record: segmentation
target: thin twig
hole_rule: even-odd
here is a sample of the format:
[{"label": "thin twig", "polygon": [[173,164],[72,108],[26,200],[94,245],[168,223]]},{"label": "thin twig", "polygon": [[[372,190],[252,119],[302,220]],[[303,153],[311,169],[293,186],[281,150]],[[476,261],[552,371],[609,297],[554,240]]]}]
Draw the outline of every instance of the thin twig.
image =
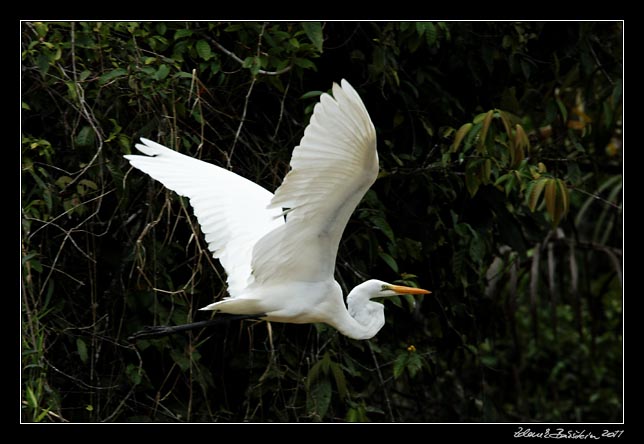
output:
[{"label": "thin twig", "polygon": [[[209,38],[210,41],[221,51],[232,58],[243,66],[244,61],[232,52],[228,50],[219,43],[213,39]],[[261,69],[257,70],[258,74],[272,76],[278,76],[284,74],[292,69],[293,65],[291,64],[286,67],[276,71],[268,71]],[[263,34],[263,27],[262,32]]]},{"label": "thin twig", "polygon": [[[73,211],[82,205],[85,205],[96,200],[98,200],[115,191],[114,189],[113,189],[98,196],[82,202],[75,206],[70,208],[52,219],[48,221],[44,221],[39,219],[26,216],[24,216],[25,220],[32,220],[42,222],[44,222],[44,224],[29,234],[28,239],[31,240],[36,233],[47,226],[54,223],[57,220],[63,216]],[[78,226],[71,230],[75,232]]]},{"label": "thin twig", "polygon": [[395,419],[391,404],[386,387],[386,385],[383,377],[376,357],[370,342],[367,341],[368,346],[373,360],[374,360],[375,368],[380,382],[382,387],[387,407],[391,422],[395,422]]},{"label": "thin twig", "polygon": [[600,196],[596,194],[591,193],[580,188],[572,186],[569,186],[570,189],[581,193],[591,197],[604,203],[620,211],[622,210],[622,206],[621,205],[614,202],[609,201]]},{"label": "thin twig", "polygon": [[280,107],[280,111],[278,119],[272,139],[275,140],[277,136],[283,117],[286,99],[290,86],[291,83],[290,78],[287,84],[282,98]]},{"label": "thin twig", "polygon": [[[112,413],[105,418],[100,421],[102,422],[110,422],[122,409],[126,402],[134,393],[137,390],[138,386],[137,384],[132,384],[131,388],[126,395],[122,398],[117,406]],[[139,352],[136,347],[130,345],[129,349],[133,350],[136,354],[139,360],[139,364],[137,370],[138,377],[141,378],[143,369],[143,360]]]},{"label": "thin twig", "polygon": [[614,82],[608,73],[599,59],[592,45],[593,44],[588,43],[588,46],[593,57],[599,69],[607,79],[611,86],[614,86]]},{"label": "thin twig", "polygon": [[[255,74],[254,76],[253,74],[250,86],[246,95],[241,119],[237,129],[233,143],[230,151],[227,156],[227,167],[230,171],[232,168],[232,159],[236,145],[238,141],[243,126],[245,122],[248,106],[251,94],[257,78]],[[257,54],[259,57],[263,35],[265,29],[266,23],[264,23],[261,30],[258,39],[257,50]]]},{"label": "thin twig", "polygon": [[78,175],[69,182],[62,191],[66,190],[84,175],[87,170],[94,165],[95,162],[101,154],[103,146],[103,133],[96,123],[96,119],[91,109],[87,104],[85,100],[84,91],[80,84],[77,73],[75,55],[75,31],[74,22],[72,22],[71,33],[71,49],[72,71],[72,79],[78,100],[79,108],[80,112],[92,128],[98,139],[98,146],[96,152],[84,168],[80,171]]},{"label": "thin twig", "polygon": [[253,77],[248,91],[246,95],[242,114],[240,122],[238,126],[232,146],[230,151],[227,156],[227,168],[232,171],[232,162],[231,162],[234,152],[237,143],[243,126],[245,122],[248,105],[251,94],[256,81],[256,77]]}]

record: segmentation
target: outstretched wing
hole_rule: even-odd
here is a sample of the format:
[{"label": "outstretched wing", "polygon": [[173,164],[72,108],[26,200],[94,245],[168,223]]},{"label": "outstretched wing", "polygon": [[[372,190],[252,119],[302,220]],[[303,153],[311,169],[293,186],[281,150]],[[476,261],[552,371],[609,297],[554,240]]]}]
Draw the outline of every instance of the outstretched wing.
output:
[{"label": "outstretched wing", "polygon": [[142,138],[143,144],[137,144],[136,148],[147,156],[125,155],[131,164],[178,194],[189,198],[210,250],[215,258],[220,260],[228,276],[228,291],[234,298],[250,283],[252,250],[258,239],[270,231],[284,224],[281,209],[267,209],[273,194],[256,184],[234,173],[209,163],[181,154],[155,142]]},{"label": "outstretched wing", "polygon": [[288,208],[285,224],[261,238],[253,249],[252,268],[255,282],[262,283],[281,280],[320,281],[333,278],[336,256],[341,237],[350,216],[366,192],[376,179],[379,170],[375,128],[359,95],[346,80],[342,80],[341,87],[334,83],[332,91],[334,96],[323,94],[313,113],[299,146],[295,147],[290,163],[291,169],[272,199],[269,208]]}]

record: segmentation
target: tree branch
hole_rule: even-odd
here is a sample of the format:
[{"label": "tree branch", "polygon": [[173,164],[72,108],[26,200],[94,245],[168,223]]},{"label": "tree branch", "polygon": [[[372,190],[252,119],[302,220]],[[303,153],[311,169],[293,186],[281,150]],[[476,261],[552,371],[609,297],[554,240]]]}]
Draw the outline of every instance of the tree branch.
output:
[{"label": "tree branch", "polygon": [[[235,54],[224,47],[219,43],[215,40],[211,38],[208,39],[213,43],[213,45],[221,51],[232,58],[240,64],[243,65],[244,61]],[[268,71],[261,69],[258,70],[258,74],[266,75],[271,76],[277,76],[286,73],[292,69],[293,65],[291,64],[286,67],[276,71]]]}]

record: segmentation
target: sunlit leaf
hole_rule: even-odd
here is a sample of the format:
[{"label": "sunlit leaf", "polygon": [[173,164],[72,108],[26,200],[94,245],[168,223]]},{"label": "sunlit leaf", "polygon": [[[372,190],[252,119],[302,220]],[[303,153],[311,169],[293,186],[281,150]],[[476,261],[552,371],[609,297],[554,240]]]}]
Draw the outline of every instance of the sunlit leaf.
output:
[{"label": "sunlit leaf", "polygon": [[528,206],[531,211],[534,212],[536,208],[539,199],[548,179],[544,178],[539,180],[531,182],[528,188],[527,194],[528,196]]},{"label": "sunlit leaf", "polygon": [[473,125],[472,123],[467,123],[463,125],[462,125],[456,133],[453,144],[452,145],[452,151],[455,152],[459,149],[458,148],[466,134],[470,131]]},{"label": "sunlit leaf", "polygon": [[555,179],[550,178],[544,180],[545,184],[544,197],[546,203],[546,207],[547,211],[550,215],[553,221],[557,220],[556,215],[557,191],[557,185]]},{"label": "sunlit leaf", "polygon": [[494,110],[489,110],[484,116],[480,133],[479,140],[479,151],[482,151],[485,145],[485,142],[490,125],[494,114]]},{"label": "sunlit leaf", "polygon": [[27,386],[26,393],[29,406],[34,409],[38,407],[38,401],[36,395],[31,387],[32,386]]}]

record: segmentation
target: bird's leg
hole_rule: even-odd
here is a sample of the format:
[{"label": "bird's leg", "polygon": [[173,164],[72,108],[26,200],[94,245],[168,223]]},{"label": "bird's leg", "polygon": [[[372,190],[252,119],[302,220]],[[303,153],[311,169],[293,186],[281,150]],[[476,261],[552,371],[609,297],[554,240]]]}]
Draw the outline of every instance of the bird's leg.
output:
[{"label": "bird's leg", "polygon": [[254,315],[218,315],[216,318],[208,320],[174,326],[148,326],[126,338],[130,343],[140,339],[148,339],[161,337],[180,332],[209,327],[225,322],[235,320],[252,319],[259,320],[266,315],[264,314],[258,314]]}]

